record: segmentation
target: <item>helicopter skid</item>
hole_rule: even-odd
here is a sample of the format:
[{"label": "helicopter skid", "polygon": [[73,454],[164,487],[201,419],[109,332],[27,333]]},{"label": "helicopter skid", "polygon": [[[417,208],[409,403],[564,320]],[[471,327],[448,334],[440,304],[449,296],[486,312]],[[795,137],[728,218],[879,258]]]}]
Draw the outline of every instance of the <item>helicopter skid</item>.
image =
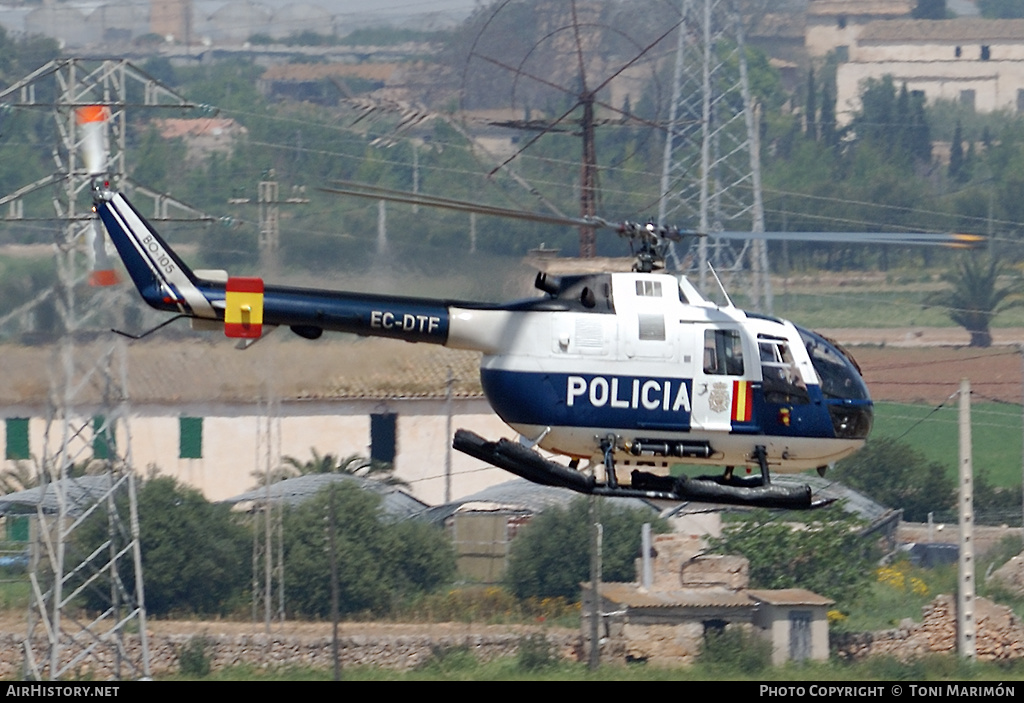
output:
[{"label": "helicopter skid", "polygon": [[[521,436],[534,437],[544,434],[537,447],[558,454],[600,461],[600,454],[595,450],[594,437],[614,433],[621,439],[616,452],[616,462],[622,475],[635,467],[658,466],[666,470],[675,463],[713,467],[728,466],[745,467],[755,471],[759,468],[753,452],[756,445],[764,445],[772,473],[796,473],[829,465],[852,454],[864,444],[864,440],[814,437],[777,436],[761,433],[749,434],[695,429],[671,432],[633,429],[586,426],[575,427],[530,425],[522,423],[509,423]],[[662,453],[657,444],[674,447],[672,451]],[[623,445],[638,448],[639,454],[626,449]],[[712,448],[708,453],[701,450],[706,447]]]},{"label": "helicopter skid", "polygon": [[632,471],[632,484],[628,486],[611,486],[599,483],[591,476],[546,459],[538,453],[517,443],[504,439],[494,442],[488,441],[471,432],[461,429],[456,431],[453,442],[453,448],[535,483],[544,485],[567,488],[580,493],[613,497],[634,497],[639,499],[731,504],[752,507],[796,509],[809,509],[822,507],[832,501],[812,501],[810,486],[785,486],[763,483],[760,478],[749,479],[712,477],[686,478],[658,476],[641,471]]}]

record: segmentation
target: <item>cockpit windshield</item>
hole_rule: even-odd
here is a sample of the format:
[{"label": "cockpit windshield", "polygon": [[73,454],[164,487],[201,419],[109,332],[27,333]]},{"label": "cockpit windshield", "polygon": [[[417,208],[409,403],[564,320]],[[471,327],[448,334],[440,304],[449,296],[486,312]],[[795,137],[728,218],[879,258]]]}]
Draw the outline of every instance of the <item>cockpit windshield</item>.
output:
[{"label": "cockpit windshield", "polygon": [[850,357],[834,344],[815,332],[796,326],[806,347],[815,370],[820,379],[821,389],[826,398],[850,400],[870,400],[868,390],[856,366]]}]

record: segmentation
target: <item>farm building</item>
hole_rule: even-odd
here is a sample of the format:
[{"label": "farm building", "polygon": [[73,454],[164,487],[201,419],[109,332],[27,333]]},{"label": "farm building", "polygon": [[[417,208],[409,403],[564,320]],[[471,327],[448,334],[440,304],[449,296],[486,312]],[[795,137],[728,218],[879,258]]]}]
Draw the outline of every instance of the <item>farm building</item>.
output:
[{"label": "farm building", "polygon": [[[620,661],[645,661],[653,664],[673,666],[694,663],[709,633],[738,628],[758,635],[771,643],[771,663],[778,665],[790,660],[827,660],[829,653],[827,609],[834,601],[803,589],[748,589],[749,565],[745,557],[704,554],[699,539],[677,534],[654,535],[651,553],[650,582],[643,581],[640,559],[636,583],[599,583],[602,648],[602,658]],[[583,613],[592,612],[592,588],[583,583]],[[588,636],[591,621],[586,616],[581,623],[584,637]]]},{"label": "farm building", "polygon": [[[490,409],[478,381],[479,354],[423,345],[400,344],[386,340],[265,340],[241,353],[226,340],[175,342],[163,340],[133,343],[126,351],[128,405],[103,411],[101,381],[92,376],[77,412],[84,416],[83,429],[72,441],[82,458],[104,458],[108,450],[98,430],[116,418],[115,447],[131,446],[132,463],[139,471],[172,476],[202,491],[209,500],[222,500],[249,490],[257,483],[252,472],[265,470],[269,453],[306,462],[314,451],[339,457],[361,455],[393,464],[397,476],[410,484],[410,494],[428,505],[467,495],[508,479],[509,475],[451,449],[450,434],[461,427],[488,437],[514,436]],[[7,346],[3,352],[8,372],[0,381],[6,468],[44,457],[53,354],[45,348]]]},{"label": "farm building", "polygon": [[939,100],[957,101],[980,112],[1005,111],[1016,114],[1024,111],[1024,20],[993,20],[974,18],[963,18],[952,20],[897,20],[873,23],[865,27],[849,50],[849,60],[837,68],[837,119],[842,123],[848,122],[859,108],[859,96],[865,81],[891,75],[897,88],[905,84],[909,90],[922,93],[929,104]]}]

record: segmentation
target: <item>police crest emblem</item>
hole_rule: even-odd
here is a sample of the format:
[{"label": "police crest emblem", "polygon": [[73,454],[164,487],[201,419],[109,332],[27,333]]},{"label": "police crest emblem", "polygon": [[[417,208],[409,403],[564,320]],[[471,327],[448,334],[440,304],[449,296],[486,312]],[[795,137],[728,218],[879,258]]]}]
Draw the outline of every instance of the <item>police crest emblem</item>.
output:
[{"label": "police crest emblem", "polygon": [[729,410],[731,401],[729,389],[729,384],[725,382],[716,382],[711,384],[708,401],[710,411],[717,413],[725,412]]}]

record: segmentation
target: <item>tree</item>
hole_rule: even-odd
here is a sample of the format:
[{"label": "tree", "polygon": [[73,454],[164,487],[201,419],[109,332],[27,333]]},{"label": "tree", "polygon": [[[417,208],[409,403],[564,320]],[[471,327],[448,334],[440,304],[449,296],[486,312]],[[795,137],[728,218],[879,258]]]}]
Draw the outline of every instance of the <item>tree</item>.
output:
[{"label": "tree", "polygon": [[1019,18],[1024,18],[1024,0],[979,0],[977,4],[982,16],[988,18],[1006,19]]},{"label": "tree", "polygon": [[806,103],[806,114],[805,118],[806,122],[805,131],[808,137],[814,141],[818,141],[820,135],[816,104],[817,94],[813,67],[808,71],[808,77]]},{"label": "tree", "polygon": [[[251,540],[248,530],[234,519],[229,506],[209,503],[198,490],[183,486],[171,477],[159,477],[145,481],[138,492],[139,529],[147,611],[153,615],[166,615],[171,613],[226,614],[237,605],[250,578]],[[87,555],[107,538],[108,524],[105,515],[96,515],[84,526],[77,542],[79,554]],[[85,592],[87,607],[98,610],[108,607],[109,587],[96,582],[94,587]],[[122,579],[127,585],[134,582],[122,573]],[[118,502],[127,503],[123,495]]]},{"label": "tree", "polygon": [[1002,261],[995,256],[972,253],[957,260],[954,270],[943,276],[952,288],[931,294],[926,300],[926,306],[944,306],[950,319],[970,332],[970,346],[986,348],[991,346],[992,340],[990,329],[991,320],[999,313],[1024,303],[1024,287],[1019,277],[1015,275],[1010,282],[1000,286],[999,280],[1005,270]]},{"label": "tree", "polygon": [[849,601],[871,581],[875,556],[871,539],[860,536],[861,523],[833,509],[817,515],[812,522],[796,526],[778,520],[778,516],[764,511],[756,511],[747,519],[726,524],[720,538],[710,540],[710,548],[720,554],[740,554],[749,560],[751,586],[757,588],[804,588],[840,601]]},{"label": "tree", "polygon": [[323,489],[313,498],[284,514],[285,569],[289,579],[287,607],[295,615],[325,617],[329,614],[331,599],[329,540],[327,531],[329,508],[333,504],[340,599],[341,613],[385,612],[395,601],[433,589],[451,579],[455,569],[454,549],[441,531],[427,524],[412,521],[394,522],[386,518],[380,509],[381,497],[347,481]]},{"label": "tree", "polygon": [[960,122],[957,121],[951,145],[948,173],[950,179],[959,182],[965,182],[967,173],[964,167],[965,157],[962,142],[962,128]]},{"label": "tree", "polygon": [[946,0],[918,0],[916,6],[911,12],[911,16],[916,19],[941,20],[947,18]]},{"label": "tree", "polygon": [[23,491],[35,487],[38,482],[38,472],[31,463],[24,461],[15,461],[13,465],[0,472],[0,495]]},{"label": "tree", "polygon": [[[579,599],[581,582],[589,578],[589,549],[590,537],[589,498],[578,498],[566,507],[553,507],[534,517],[512,544],[510,549],[506,579],[511,590],[519,597],[564,597],[571,600]],[[632,581],[635,577],[635,560],[640,551],[641,525],[651,522],[654,532],[668,532],[668,524],[651,511],[643,509],[625,509],[599,498],[599,520],[603,526],[602,571],[605,581]]]},{"label": "tree", "polygon": [[927,461],[925,457],[907,444],[891,438],[872,439],[859,453],[838,463],[834,475],[837,480],[890,508],[903,509],[905,521],[925,522],[929,513],[952,509],[955,499],[955,484],[941,464]]},{"label": "tree", "polygon": [[911,93],[905,83],[897,92],[892,75],[886,75],[881,79],[869,79],[861,95],[862,110],[855,118],[854,125],[859,141],[882,148],[894,162],[906,161],[908,156],[912,161],[925,162],[930,161],[931,153],[930,128],[925,111],[924,96],[918,91]]},{"label": "tree", "polygon": [[[402,487],[408,487],[409,483],[394,475],[394,467],[389,463],[369,459],[361,455],[354,454],[341,458],[329,453],[320,455],[316,448],[311,448],[312,459],[301,460],[291,456],[282,457],[283,464],[271,473],[271,483],[295,476],[318,474],[345,474],[373,479],[387,485]],[[258,485],[264,485],[267,476],[260,472],[253,472],[253,476],[258,479]]]},{"label": "tree", "polygon": [[833,150],[837,148],[839,143],[839,131],[837,127],[835,108],[835,89],[834,80],[825,80],[822,86],[821,95],[820,124],[821,140],[824,145]]}]

